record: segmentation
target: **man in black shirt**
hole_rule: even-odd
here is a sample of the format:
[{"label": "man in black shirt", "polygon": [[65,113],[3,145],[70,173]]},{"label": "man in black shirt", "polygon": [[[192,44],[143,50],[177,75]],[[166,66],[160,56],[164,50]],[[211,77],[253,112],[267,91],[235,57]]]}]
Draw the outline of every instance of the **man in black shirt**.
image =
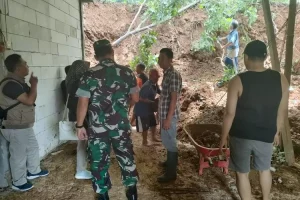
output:
[{"label": "man in black shirt", "polygon": [[145,84],[146,81],[148,81],[148,78],[146,74],[145,73],[146,66],[143,64],[141,63],[137,65],[136,68],[137,77],[141,79],[142,80],[142,84]]},{"label": "man in black shirt", "polygon": [[251,155],[253,159],[252,167],[259,172],[261,189],[262,187],[263,200],[269,200],[272,182],[272,178],[270,170],[273,150],[273,144],[277,145],[279,143],[280,133],[283,127],[284,119],[287,118],[288,108],[288,90],[289,86],[285,76],[276,71],[264,68],[264,62],[267,57],[267,46],[262,42],[257,40],[249,43],[244,50],[244,59],[245,65],[248,71],[238,75],[231,80],[228,87],[228,92],[226,110],[224,117],[222,139],[221,138],[220,152],[225,145],[230,134],[229,146],[230,144],[230,162],[229,167],[236,172],[238,192],[243,200],[251,200],[251,188],[249,179],[250,165]]}]

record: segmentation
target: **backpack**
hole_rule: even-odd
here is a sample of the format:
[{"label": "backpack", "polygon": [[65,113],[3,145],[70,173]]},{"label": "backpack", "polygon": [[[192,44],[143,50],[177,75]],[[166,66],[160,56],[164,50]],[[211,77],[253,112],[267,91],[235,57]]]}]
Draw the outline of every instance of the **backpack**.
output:
[{"label": "backpack", "polygon": [[[12,109],[21,103],[22,102],[18,102],[14,104],[5,109],[4,109],[0,107],[0,126],[2,126],[2,122],[7,119],[7,115],[8,111]],[[12,79],[12,80],[16,81],[15,79],[11,78],[7,78],[3,79],[0,83],[0,85],[5,81]]]}]

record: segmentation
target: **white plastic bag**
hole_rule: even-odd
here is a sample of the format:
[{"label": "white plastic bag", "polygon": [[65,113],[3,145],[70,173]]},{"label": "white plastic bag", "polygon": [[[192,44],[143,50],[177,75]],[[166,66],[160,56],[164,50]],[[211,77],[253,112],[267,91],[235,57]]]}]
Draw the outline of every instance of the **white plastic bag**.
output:
[{"label": "white plastic bag", "polygon": [[59,122],[59,139],[62,140],[79,140],[77,136],[76,131],[75,123],[68,120],[67,113],[67,107],[69,98],[69,94],[68,96],[64,112],[62,121]]}]

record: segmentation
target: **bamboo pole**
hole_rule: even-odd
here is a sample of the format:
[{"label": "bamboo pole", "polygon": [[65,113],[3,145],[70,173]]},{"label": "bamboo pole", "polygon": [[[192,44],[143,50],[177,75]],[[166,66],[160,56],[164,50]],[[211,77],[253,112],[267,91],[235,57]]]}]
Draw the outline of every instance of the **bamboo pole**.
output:
[{"label": "bamboo pole", "polygon": [[[291,72],[293,61],[294,34],[295,24],[296,12],[297,4],[297,0],[290,0],[289,9],[286,39],[286,48],[284,73],[290,85],[291,79]],[[291,138],[290,127],[288,119],[288,117],[285,121],[285,129],[282,133],[282,137],[283,141],[286,160],[289,166],[290,166],[294,165],[295,161],[293,146],[292,140]]]},{"label": "bamboo pole", "polygon": [[[269,48],[272,66],[272,69],[276,70],[280,72],[280,64],[277,49],[276,40],[275,36],[273,23],[271,13],[270,5],[269,0],[262,0],[262,4],[263,8],[264,16],[267,32]],[[287,116],[284,121],[284,126],[283,130],[281,130],[282,139],[285,153],[286,160],[289,166],[290,166],[294,165],[295,161],[293,146],[291,137],[289,121]],[[296,12],[292,11],[297,8],[296,7],[293,3],[297,0],[290,0],[290,3],[289,18],[294,16],[295,18]],[[288,28],[287,35],[291,35],[289,31],[291,31],[295,28],[291,28],[295,26],[295,19],[293,24],[290,19],[288,22]],[[292,50],[290,51],[293,51],[293,41],[294,40],[289,37],[288,38],[290,39],[286,43],[287,48],[291,49],[289,48],[291,47],[287,45],[291,45]],[[288,55],[287,54],[291,52],[287,50],[286,52],[286,58],[291,59],[293,58]],[[291,68],[291,65],[287,66],[286,64],[286,66]],[[288,74],[289,72],[289,68],[287,72]]]},{"label": "bamboo pole", "polygon": [[272,19],[270,5],[269,0],[262,0],[262,4],[265,22],[266,26],[266,30],[268,38],[268,43],[271,60],[272,65],[272,69],[273,69],[280,72],[280,65],[278,55],[277,47],[276,43],[276,39],[274,31],[274,27]]}]

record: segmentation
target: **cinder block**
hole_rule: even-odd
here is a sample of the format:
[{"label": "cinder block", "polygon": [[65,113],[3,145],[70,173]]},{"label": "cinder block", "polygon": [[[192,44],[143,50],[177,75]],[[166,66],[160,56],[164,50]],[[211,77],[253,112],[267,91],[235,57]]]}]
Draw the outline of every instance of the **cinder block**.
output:
[{"label": "cinder block", "polygon": [[69,14],[69,5],[65,2],[61,0],[55,0],[55,7],[59,9],[68,14]]},{"label": "cinder block", "polygon": [[77,29],[80,30],[81,29],[81,25],[79,19],[77,22]]},{"label": "cinder block", "polygon": [[[64,67],[68,65],[69,64],[68,57],[69,56],[54,55],[53,56],[53,65],[55,66],[59,66]],[[60,73],[61,75],[61,72]]]},{"label": "cinder block", "polygon": [[26,0],[13,0],[15,1],[26,6],[27,4]]},{"label": "cinder block", "polygon": [[74,8],[74,7],[70,5],[69,7],[70,15],[78,20],[80,19],[80,11]]},{"label": "cinder block", "polygon": [[58,54],[61,55],[69,56],[71,50],[69,49],[72,48],[66,45],[58,44]]},{"label": "cinder block", "polygon": [[78,47],[81,48],[82,48],[82,40],[80,40],[82,39],[78,40]]},{"label": "cinder block", "polygon": [[34,128],[35,134],[38,134],[44,131],[45,129],[44,130],[45,125],[44,122],[46,121],[42,120],[41,116],[44,112],[42,110],[42,106],[37,106],[36,109],[36,121],[33,128]]},{"label": "cinder block", "polygon": [[70,26],[66,24],[63,22],[56,20],[55,25],[55,30],[58,32],[68,35],[70,35]]},{"label": "cinder block", "polygon": [[[60,76],[61,80],[64,80],[66,76],[65,69],[65,67],[61,67],[59,68],[60,70]],[[68,64],[64,66],[70,65]]]},{"label": "cinder block", "polygon": [[[5,18],[4,14],[0,14],[0,20],[1,18],[0,24],[1,22],[0,27],[2,31],[2,32],[6,32],[6,28],[5,23],[6,25]],[[1,5],[0,3],[0,10],[4,10],[4,5]]]},{"label": "cinder block", "polygon": [[[18,35],[27,36],[28,38],[29,34],[29,26],[28,22],[25,22],[21,20],[8,16],[6,16],[6,23],[7,31],[8,33],[12,33]],[[4,16],[3,19],[5,19]]]},{"label": "cinder block", "polygon": [[51,53],[54,54],[58,54],[58,44],[54,43],[51,42]]},{"label": "cinder block", "polygon": [[9,15],[15,18],[20,19],[24,21],[29,22],[33,24],[37,24],[36,13],[34,10],[24,6],[25,5],[23,5],[11,0],[8,1]]},{"label": "cinder block", "polygon": [[27,6],[30,8],[46,15],[49,15],[49,4],[41,0],[27,0]]},{"label": "cinder block", "polygon": [[33,38],[42,40],[47,41],[51,41],[51,37],[50,30],[46,28],[36,25],[32,24],[29,24],[30,33],[30,37]]},{"label": "cinder block", "polygon": [[83,39],[81,38],[82,32],[81,34],[81,29],[77,29],[77,38],[79,39]]},{"label": "cinder block", "polygon": [[43,0],[46,2],[54,6],[55,4],[55,0]]},{"label": "cinder block", "polygon": [[79,59],[78,59],[75,57],[69,57],[69,63],[71,66],[73,62],[77,60],[81,60]]},{"label": "cinder block", "polygon": [[51,41],[59,44],[67,44],[67,38],[65,34],[59,33],[55,31],[51,30]]},{"label": "cinder block", "polygon": [[40,77],[42,79],[56,79],[61,77],[59,77],[60,75],[60,71],[59,67],[55,67],[51,66],[52,67],[42,67],[41,69],[42,73]]},{"label": "cinder block", "polygon": [[76,9],[79,10],[79,1],[77,0],[65,0],[68,4],[72,6]]},{"label": "cinder block", "polygon": [[32,53],[32,58],[33,66],[53,66],[53,59],[51,54],[34,53]]},{"label": "cinder block", "polygon": [[60,88],[60,83],[59,79],[45,79],[44,81],[46,86],[45,89],[47,91],[52,91],[56,90]]},{"label": "cinder block", "polygon": [[77,29],[73,27],[70,27],[70,36],[76,38],[77,38]]},{"label": "cinder block", "polygon": [[14,35],[9,34],[10,37],[12,42],[12,46],[13,50],[17,51],[34,52],[38,52],[38,40],[36,39],[31,38],[22,36]]},{"label": "cinder block", "polygon": [[67,44],[70,46],[79,48],[78,43],[79,45],[78,39],[71,37],[67,37]]},{"label": "cinder block", "polygon": [[[38,77],[39,80],[41,76],[41,68],[39,67],[35,67],[29,66],[29,74],[30,76],[32,72],[34,75],[34,76]],[[28,78],[29,80],[29,77]]]},{"label": "cinder block", "polygon": [[55,30],[55,19],[51,18],[50,17],[38,12],[36,12],[37,20],[37,25],[50,29]]},{"label": "cinder block", "polygon": [[75,28],[77,28],[77,23],[78,23],[77,19],[76,19],[73,17],[67,14],[65,14],[65,23]]},{"label": "cinder block", "polygon": [[39,40],[39,52],[42,53],[51,53],[51,43],[47,41],[45,41]]},{"label": "cinder block", "polygon": [[82,59],[82,54],[83,52],[81,48],[75,48],[72,50],[76,53],[74,55],[78,58]]},{"label": "cinder block", "polygon": [[59,20],[63,22],[65,21],[65,16],[66,14],[62,11],[55,7],[51,5],[49,7],[49,13],[50,17],[54,18],[55,19]]}]

